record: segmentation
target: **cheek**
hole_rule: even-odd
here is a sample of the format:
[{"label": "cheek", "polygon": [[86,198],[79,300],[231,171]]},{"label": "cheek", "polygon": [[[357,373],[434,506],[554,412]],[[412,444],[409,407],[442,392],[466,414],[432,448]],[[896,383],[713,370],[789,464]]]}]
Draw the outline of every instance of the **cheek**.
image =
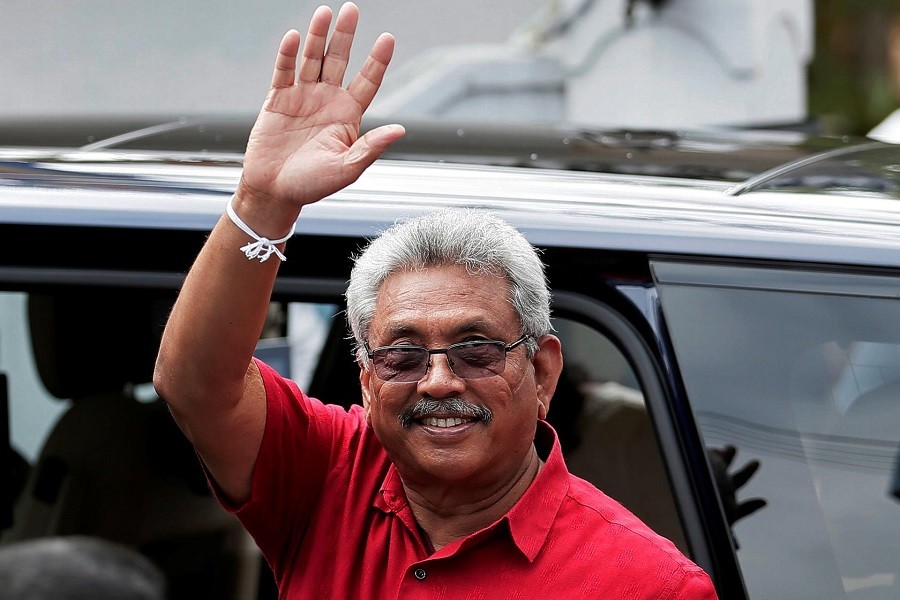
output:
[{"label": "cheek", "polygon": [[534,376],[534,371],[529,362],[519,370],[520,375],[518,379],[508,383],[513,401],[523,401],[527,398],[529,402],[533,399],[535,403],[539,404]]},{"label": "cheek", "polygon": [[404,390],[402,386],[388,384],[378,381],[372,384],[370,388],[370,398],[369,403],[371,412],[389,416],[398,414],[402,409],[410,400],[410,394],[409,390]]}]

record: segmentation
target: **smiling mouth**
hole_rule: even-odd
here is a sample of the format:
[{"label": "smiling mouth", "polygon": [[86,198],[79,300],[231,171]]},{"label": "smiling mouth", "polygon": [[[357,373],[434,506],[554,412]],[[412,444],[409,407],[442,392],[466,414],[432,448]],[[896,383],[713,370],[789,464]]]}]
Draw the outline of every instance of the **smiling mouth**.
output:
[{"label": "smiling mouth", "polygon": [[489,408],[480,405],[469,403],[457,397],[439,400],[429,398],[421,398],[416,404],[405,409],[398,417],[402,427],[406,429],[415,424],[438,428],[449,428],[475,422],[491,423],[493,415]]},{"label": "smiling mouth", "polygon": [[437,417],[428,417],[420,420],[421,425],[440,428],[446,428],[458,426],[467,423],[474,422],[474,419],[470,418],[450,417],[445,418]]}]

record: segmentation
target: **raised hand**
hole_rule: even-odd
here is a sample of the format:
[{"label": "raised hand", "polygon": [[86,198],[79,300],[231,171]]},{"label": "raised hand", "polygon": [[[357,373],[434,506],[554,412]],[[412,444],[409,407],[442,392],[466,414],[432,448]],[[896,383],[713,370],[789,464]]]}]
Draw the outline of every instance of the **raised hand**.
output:
[{"label": "raised hand", "polygon": [[[382,34],[375,42],[364,65],[345,89],[343,81],[359,16],[358,8],[348,1],[339,11],[331,39],[326,41],[333,11],[326,6],[319,6],[311,19],[306,39],[300,55],[301,36],[295,29],[287,32],[281,42],[270,89],[250,136],[244,160],[244,170],[235,200],[235,207],[248,221],[274,236],[287,231],[302,206],[316,201],[350,184],[393,142],[403,136],[405,130],[399,125],[382,126],[359,138],[361,118],[378,91],[393,52],[394,40],[390,34]],[[240,206],[251,201],[252,206]]]}]

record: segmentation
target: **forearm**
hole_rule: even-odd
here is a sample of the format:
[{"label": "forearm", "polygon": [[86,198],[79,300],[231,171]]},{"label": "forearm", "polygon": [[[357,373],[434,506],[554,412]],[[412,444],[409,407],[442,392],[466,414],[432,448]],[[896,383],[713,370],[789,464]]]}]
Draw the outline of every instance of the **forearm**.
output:
[{"label": "forearm", "polygon": [[[264,262],[249,259],[238,249],[252,240],[224,215],[214,228],[189,273],[170,316],[162,339],[154,381],[159,392],[176,412],[182,413],[226,410],[239,402],[244,393],[246,372],[265,320],[272,289],[280,260],[274,256]],[[265,230],[283,227],[281,223],[267,227],[257,211],[248,210],[248,204],[236,198],[234,203],[240,215],[256,213],[246,220],[262,235],[277,236]]]},{"label": "forearm", "polygon": [[[340,9],[330,43],[326,43],[333,13],[329,7],[320,5],[311,18],[302,54],[300,32],[290,29],[281,40],[268,95],[250,134],[243,160],[244,170],[232,203],[236,215],[257,236],[276,241],[289,233],[303,206],[314,203],[352,183],[388,146],[405,134],[401,126],[381,126],[359,137],[362,116],[374,98],[393,52],[394,40],[388,33],[378,37],[359,73],[343,88],[343,80],[358,17],[358,8],[349,2]],[[266,315],[280,259],[264,250],[257,261],[252,246],[246,257],[239,249],[255,240],[224,215],[214,228],[189,273],[167,323],[156,364],[154,384],[161,397],[168,403],[180,427],[194,444],[227,497],[238,503],[249,497],[252,472],[266,422],[266,396],[262,377],[251,361]]]}]

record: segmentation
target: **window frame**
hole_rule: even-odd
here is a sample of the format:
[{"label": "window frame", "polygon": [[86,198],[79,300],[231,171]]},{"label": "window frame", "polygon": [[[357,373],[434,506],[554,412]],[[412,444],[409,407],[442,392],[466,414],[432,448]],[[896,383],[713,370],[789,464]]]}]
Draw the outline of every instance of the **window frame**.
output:
[{"label": "window frame", "polygon": [[[645,316],[627,316],[607,302],[576,292],[559,289],[553,291],[553,315],[581,322],[605,335],[621,352],[632,368],[641,387],[681,522],[683,532],[694,561],[708,572],[716,583],[720,593],[730,598],[746,598],[730,544],[728,555],[716,558],[714,538],[709,529],[727,529],[717,495],[711,487],[713,483],[701,442],[688,405],[677,400],[681,395],[672,389],[671,371],[664,363],[662,349],[665,339],[648,333],[652,328]],[[714,501],[720,520],[717,527],[709,512],[710,500]],[[649,290],[651,301],[656,296],[652,286]]]}]

